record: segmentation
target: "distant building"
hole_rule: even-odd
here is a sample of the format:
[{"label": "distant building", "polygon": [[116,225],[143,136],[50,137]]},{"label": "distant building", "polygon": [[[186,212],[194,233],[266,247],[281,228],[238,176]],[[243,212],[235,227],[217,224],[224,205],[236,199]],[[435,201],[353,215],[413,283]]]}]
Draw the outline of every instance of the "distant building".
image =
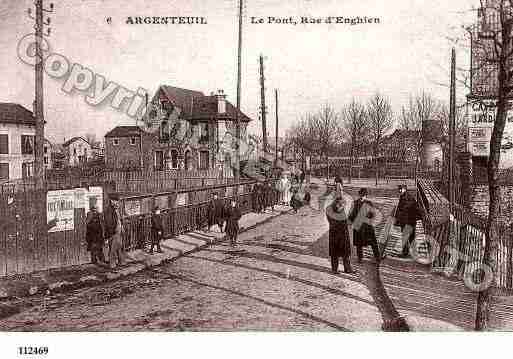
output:
[{"label": "distant building", "polygon": [[23,178],[33,176],[34,150],[35,126],[36,122],[32,112],[19,104],[11,103],[0,103],[0,181]]},{"label": "distant building", "polygon": [[235,121],[239,117],[241,129],[241,141],[246,141],[246,131],[247,125],[251,119],[232,105],[221,90],[217,94],[205,95],[201,92],[163,85],[159,88],[154,96],[141,126],[119,126],[108,132],[105,136],[105,163],[108,168],[121,168],[127,166],[133,166],[157,171],[167,169],[228,169],[232,160],[233,146],[232,141],[235,137]]},{"label": "distant building", "polygon": [[62,145],[66,159],[66,166],[77,166],[86,164],[89,160],[93,158],[93,153],[92,146],[87,140],[82,137],[74,137],[66,141]]}]

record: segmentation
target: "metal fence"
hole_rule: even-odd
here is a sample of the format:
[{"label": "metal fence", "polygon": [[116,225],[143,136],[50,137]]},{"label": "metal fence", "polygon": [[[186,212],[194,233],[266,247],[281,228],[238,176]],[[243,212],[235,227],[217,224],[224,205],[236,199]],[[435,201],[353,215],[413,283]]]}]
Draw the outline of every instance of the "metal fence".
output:
[{"label": "metal fence", "polygon": [[[56,268],[60,268],[87,263],[90,259],[85,240],[85,209],[74,209],[74,230],[49,233],[47,221],[44,217],[47,192],[29,190],[9,193],[0,193],[0,277]],[[214,191],[218,192],[220,197],[227,201],[235,195],[235,189],[239,187],[239,200],[243,214],[250,212],[253,204],[252,189],[256,181],[239,184],[220,185],[186,189],[149,195],[124,197],[121,201],[124,209],[123,222],[126,230],[124,236],[124,245],[127,250],[142,248],[149,239],[150,219],[149,213],[153,205],[157,203],[163,210],[163,222],[166,236],[172,236],[202,228],[206,223],[209,198]],[[130,214],[130,203],[139,201],[138,214]],[[279,199],[277,190],[272,202],[276,203]],[[104,201],[108,189],[104,187]]]}]

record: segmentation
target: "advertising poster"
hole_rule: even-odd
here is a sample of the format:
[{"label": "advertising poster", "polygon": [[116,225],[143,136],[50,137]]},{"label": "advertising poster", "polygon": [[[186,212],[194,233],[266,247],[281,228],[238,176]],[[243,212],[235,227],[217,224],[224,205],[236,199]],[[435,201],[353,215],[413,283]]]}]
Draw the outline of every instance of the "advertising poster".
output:
[{"label": "advertising poster", "polygon": [[56,232],[72,230],[74,229],[74,212],[75,190],[58,190],[56,191],[49,191],[47,194],[47,214],[48,232]]},{"label": "advertising poster", "polygon": [[187,193],[179,193],[177,196],[176,202],[176,206],[182,206],[187,204]]},{"label": "advertising poster", "polygon": [[127,216],[140,215],[141,213],[141,202],[138,200],[134,200],[132,201],[126,201],[125,204],[125,213]]}]

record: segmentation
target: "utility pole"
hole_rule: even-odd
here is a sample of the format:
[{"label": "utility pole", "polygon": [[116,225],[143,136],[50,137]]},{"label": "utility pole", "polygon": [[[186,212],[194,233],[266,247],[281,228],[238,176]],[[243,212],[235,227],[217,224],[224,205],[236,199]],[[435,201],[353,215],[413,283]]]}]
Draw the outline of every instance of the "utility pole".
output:
[{"label": "utility pole", "polygon": [[454,196],[454,163],[455,141],[455,126],[456,104],[455,78],[456,58],[455,50],[453,47],[451,57],[451,73],[450,96],[450,103],[449,126],[449,150],[448,183],[448,191],[451,214],[453,209],[455,199]]},{"label": "utility pole", "polygon": [[277,167],[278,161],[278,128],[279,123],[278,114],[278,91],[279,90],[275,89],[275,136],[275,167]]},{"label": "utility pole", "polygon": [[262,136],[264,155],[267,153],[268,147],[267,133],[266,124],[266,116],[267,110],[266,112],[265,97],[265,83],[264,70],[264,66],[263,61],[264,63],[263,55],[260,55],[259,59],[260,69],[260,75],[261,97],[261,107],[262,129]]},{"label": "utility pole", "polygon": [[[35,19],[32,15],[32,10],[30,7],[27,11],[29,17],[35,20],[35,36],[36,42],[35,53],[36,57],[35,72],[35,89],[34,114],[36,123],[35,128],[34,153],[34,174],[36,189],[43,189],[45,186],[45,173],[43,157],[44,139],[44,111],[43,72],[43,57],[41,45],[43,34],[43,27],[50,24],[50,17],[44,22],[43,15],[44,12],[53,12],[53,3],[48,10],[43,7],[43,0],[35,0]],[[45,36],[49,36],[51,31],[49,27]]]},{"label": "utility pole", "polygon": [[243,0],[239,0],[239,13],[238,36],[238,50],[237,73],[237,96],[236,107],[237,105],[236,114],[236,167],[234,172],[235,178],[236,188],[237,194],[236,192],[235,198],[237,198],[239,193],[240,171],[240,140],[241,134],[239,112],[240,114],[241,90],[241,61],[242,39],[242,26],[243,4]]}]

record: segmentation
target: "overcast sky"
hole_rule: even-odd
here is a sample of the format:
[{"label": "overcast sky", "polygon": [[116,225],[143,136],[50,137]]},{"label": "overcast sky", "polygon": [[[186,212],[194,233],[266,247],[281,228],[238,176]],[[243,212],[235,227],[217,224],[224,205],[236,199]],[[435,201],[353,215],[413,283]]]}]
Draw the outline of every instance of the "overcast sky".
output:
[{"label": "overcast sky", "polygon": [[[324,104],[330,104],[339,109],[354,96],[365,102],[376,89],[389,96],[396,111],[408,100],[409,94],[424,90],[431,92],[439,99],[448,100],[449,88],[438,84],[448,82],[451,43],[446,37],[455,37],[461,33],[461,25],[468,24],[474,15],[469,11],[479,0],[397,0],[391,1],[379,0],[246,0],[243,31],[242,110],[255,120],[251,127],[252,132],[259,131],[258,110],[260,105],[258,57],[262,52],[266,56],[265,64],[269,129],[274,135],[274,89],[279,88],[280,130],[289,126],[306,112],[316,111]],[[55,11],[52,15],[52,35],[49,39],[52,50],[131,90],[143,87],[153,94],[160,83],[202,91],[206,94],[223,88],[232,104],[236,103],[237,0],[132,0],[55,0]],[[45,76],[45,114],[47,122],[46,133],[50,140],[60,142],[66,137],[95,133],[98,139],[117,124],[135,124],[130,117],[107,106],[92,107],[85,102],[83,93],[67,94],[60,89],[64,81]],[[34,79],[33,68],[21,62],[16,55],[18,40],[32,31],[33,23],[27,18],[26,9],[33,4],[32,0],[2,0],[0,4],[0,102],[17,102],[32,110],[34,95]],[[379,17],[382,23],[353,26],[318,24],[312,25],[250,24],[251,16],[259,17],[344,16]],[[204,16],[208,25],[127,25],[127,16]],[[458,47],[458,66],[468,66],[467,54]],[[460,86],[457,91],[463,101],[466,90]],[[112,18],[110,25],[106,20],[107,16]]]}]

